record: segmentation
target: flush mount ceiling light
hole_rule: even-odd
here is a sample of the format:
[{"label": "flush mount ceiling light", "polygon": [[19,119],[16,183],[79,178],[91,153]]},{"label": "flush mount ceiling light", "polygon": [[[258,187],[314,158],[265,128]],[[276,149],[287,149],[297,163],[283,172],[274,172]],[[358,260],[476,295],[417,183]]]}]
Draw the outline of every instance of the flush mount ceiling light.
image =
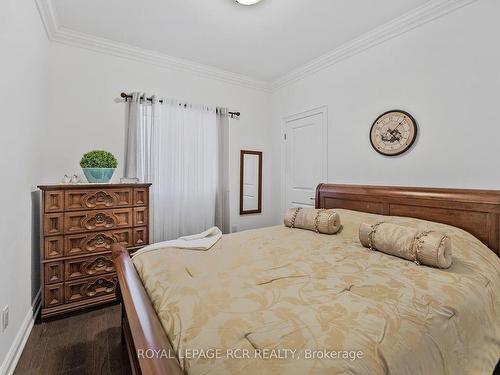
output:
[{"label": "flush mount ceiling light", "polygon": [[242,5],[253,5],[258,3],[262,0],[234,0],[238,3]]}]

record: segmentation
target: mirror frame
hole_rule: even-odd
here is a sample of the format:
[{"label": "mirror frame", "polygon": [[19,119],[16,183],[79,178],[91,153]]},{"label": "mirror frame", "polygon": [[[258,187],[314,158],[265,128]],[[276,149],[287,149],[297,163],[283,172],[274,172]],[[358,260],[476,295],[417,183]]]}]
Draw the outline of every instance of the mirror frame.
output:
[{"label": "mirror frame", "polygon": [[[240,215],[257,214],[262,212],[262,151],[241,150],[240,153]],[[244,175],[244,159],[245,155],[257,155],[259,160],[258,165],[258,208],[254,210],[244,210],[243,203],[243,197]]]}]

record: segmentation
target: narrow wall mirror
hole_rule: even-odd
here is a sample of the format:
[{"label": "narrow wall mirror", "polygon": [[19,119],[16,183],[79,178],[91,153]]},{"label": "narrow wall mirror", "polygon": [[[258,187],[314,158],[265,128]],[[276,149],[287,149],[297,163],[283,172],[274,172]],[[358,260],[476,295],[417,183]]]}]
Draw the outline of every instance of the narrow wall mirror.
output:
[{"label": "narrow wall mirror", "polygon": [[262,152],[256,151],[241,150],[240,157],[240,215],[262,213]]}]

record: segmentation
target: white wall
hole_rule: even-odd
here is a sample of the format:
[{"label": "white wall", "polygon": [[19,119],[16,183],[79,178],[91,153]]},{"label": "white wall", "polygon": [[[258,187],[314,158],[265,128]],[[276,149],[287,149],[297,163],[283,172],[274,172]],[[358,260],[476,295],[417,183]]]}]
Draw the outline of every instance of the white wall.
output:
[{"label": "white wall", "polygon": [[7,304],[10,308],[10,321],[7,330],[0,334],[0,373],[5,370],[9,363],[8,353],[13,347],[24,320],[31,309],[31,303],[39,287],[37,255],[31,256],[38,252],[37,243],[36,223],[32,225],[32,192],[41,178],[40,145],[41,130],[46,124],[48,56],[48,41],[34,2],[30,0],[1,0],[0,5],[0,103],[2,133],[0,137],[0,166],[2,186],[0,196],[0,236],[2,240],[0,270],[0,311]]},{"label": "white wall", "polygon": [[[274,94],[275,109],[274,125],[279,126],[282,117],[323,105],[328,105],[329,127],[329,183],[343,183],[500,189],[500,49],[497,44],[500,33],[500,2],[496,0],[480,0],[475,3],[341,62],[278,91]],[[372,148],[369,141],[369,129],[378,115],[390,109],[403,109],[413,114],[419,124],[420,135],[414,148],[407,154],[391,158],[379,155]]]},{"label": "white wall", "polygon": [[[45,182],[58,182],[64,174],[80,172],[79,161],[82,154],[90,149],[105,149],[114,153],[121,163],[115,175],[115,180],[122,176],[124,156],[125,124],[125,104],[114,102],[121,92],[141,91],[196,103],[225,106],[242,113],[240,120],[232,120],[230,127],[230,154],[231,202],[232,206],[231,223],[240,230],[274,224],[279,221],[278,212],[279,202],[274,198],[279,192],[279,146],[278,139],[279,129],[270,125],[270,94],[225,83],[162,67],[99,53],[54,42],[51,46],[50,78],[51,82],[49,124],[47,131],[48,142],[43,157]],[[239,216],[239,149],[251,149],[263,151],[263,211],[261,215]]]}]

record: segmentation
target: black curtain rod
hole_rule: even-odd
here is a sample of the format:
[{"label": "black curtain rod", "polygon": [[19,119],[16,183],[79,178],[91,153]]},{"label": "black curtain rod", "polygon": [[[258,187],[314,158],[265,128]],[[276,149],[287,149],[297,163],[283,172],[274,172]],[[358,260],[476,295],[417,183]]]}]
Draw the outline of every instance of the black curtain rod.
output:
[{"label": "black curtain rod", "polygon": [[[127,101],[128,99],[132,99],[132,95],[127,94],[123,92],[119,95]],[[239,112],[228,112],[229,115],[238,117],[242,114]],[[152,98],[151,97],[147,97],[145,100],[149,102],[152,102]],[[163,103],[163,100],[159,100],[160,103]],[[144,100],[144,97],[142,97],[140,98]]]}]

